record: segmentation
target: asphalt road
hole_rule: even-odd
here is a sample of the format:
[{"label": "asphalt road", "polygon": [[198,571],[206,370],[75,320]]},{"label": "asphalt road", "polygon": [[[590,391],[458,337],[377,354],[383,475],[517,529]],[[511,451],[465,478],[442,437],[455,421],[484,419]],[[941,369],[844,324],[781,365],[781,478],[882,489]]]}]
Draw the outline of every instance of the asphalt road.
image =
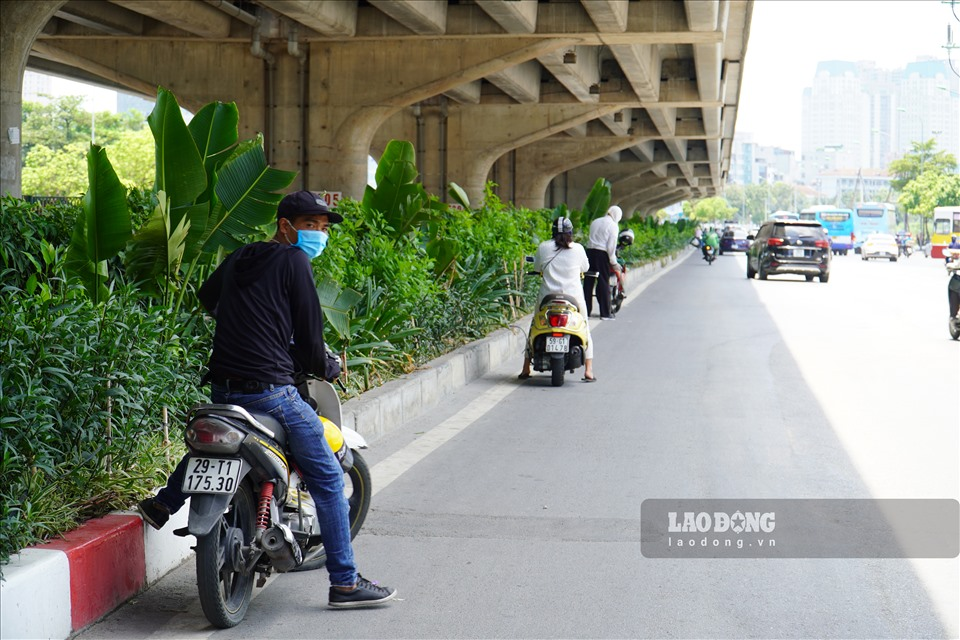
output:
[{"label": "asphalt road", "polygon": [[711,267],[693,255],[629,296],[616,321],[595,324],[597,384],[583,384],[578,375],[561,388],[552,388],[546,373],[518,383],[521,358],[446,399],[434,411],[375,444],[368,453],[378,491],[364,531],[354,542],[360,568],[368,577],[398,587],[402,600],[376,611],[334,611],[326,608],[326,572],[281,575],[259,591],[240,627],[220,632],[207,625],[197,601],[191,561],[78,638],[925,638],[958,637],[958,559],[652,559],[641,554],[640,507],[644,499],[958,498],[960,347],[947,334],[946,276],[940,262],[916,256],[898,263],[863,262],[856,256],[837,257],[828,285],[790,276],[747,282],[743,256],[722,255]]}]

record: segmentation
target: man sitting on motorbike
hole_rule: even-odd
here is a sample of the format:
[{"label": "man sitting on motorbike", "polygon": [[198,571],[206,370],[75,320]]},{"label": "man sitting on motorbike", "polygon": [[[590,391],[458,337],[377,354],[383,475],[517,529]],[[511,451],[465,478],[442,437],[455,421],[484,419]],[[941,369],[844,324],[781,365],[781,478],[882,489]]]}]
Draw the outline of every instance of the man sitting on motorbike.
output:
[{"label": "man sitting on motorbike", "polygon": [[715,228],[711,227],[705,235],[702,242],[701,247],[703,258],[706,259],[707,255],[707,248],[712,247],[715,253],[719,248],[719,238]]},{"label": "man sitting on motorbike", "polygon": [[[562,293],[576,298],[579,311],[587,320],[586,303],[580,275],[588,271],[590,264],[583,246],[573,241],[573,224],[568,218],[562,217],[553,222],[553,239],[545,241],[540,244],[534,257],[533,270],[542,274],[541,284],[537,298],[538,302],[550,293]],[[587,322],[587,345],[584,355],[585,372],[583,380],[588,383],[596,380],[593,371],[593,342]],[[531,376],[531,355],[526,352],[521,374],[517,377],[522,380]]]},{"label": "man sitting on motorbike", "polygon": [[[270,414],[285,427],[289,446],[317,508],[317,514],[327,556],[326,566],[330,576],[329,607],[359,607],[381,604],[396,597],[396,590],[368,581],[357,573],[351,544],[348,503],[345,498],[342,468],[325,440],[323,424],[314,410],[302,399],[294,385],[294,372],[299,369],[331,380],[341,373],[338,359],[328,356],[323,339],[323,317],[315,287],[311,263],[326,247],[329,225],[343,221],[341,214],[328,209],[321,195],[301,190],[283,197],[278,207],[276,235],[269,241],[249,244],[230,254],[201,287],[198,294],[202,304],[217,319],[208,376],[212,382],[211,401],[220,404],[232,404]],[[148,523],[158,530],[187,500],[182,488],[187,458],[183,459],[156,497],[142,501],[137,507]]]}]

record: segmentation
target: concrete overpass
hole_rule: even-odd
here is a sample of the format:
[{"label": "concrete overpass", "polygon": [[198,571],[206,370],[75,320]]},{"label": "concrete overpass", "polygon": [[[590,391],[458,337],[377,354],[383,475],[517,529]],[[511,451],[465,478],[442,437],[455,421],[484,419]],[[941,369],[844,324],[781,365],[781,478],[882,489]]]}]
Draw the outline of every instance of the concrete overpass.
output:
[{"label": "concrete overpass", "polygon": [[413,141],[424,186],[432,193],[445,194],[448,181],[458,182],[476,203],[487,180],[496,181],[501,199],[532,208],[566,202],[577,208],[598,176],[613,182],[613,201],[643,216],[680,200],[715,195],[726,182],[753,0],[6,0],[0,4],[0,132],[0,192],[20,193],[20,151],[15,130],[20,127],[22,78],[25,67],[154,97],[159,84],[171,90],[188,110],[216,100],[237,102],[244,138],[264,131],[270,164],[301,171],[296,186],[360,197],[366,180],[367,155],[378,156],[390,138]]}]

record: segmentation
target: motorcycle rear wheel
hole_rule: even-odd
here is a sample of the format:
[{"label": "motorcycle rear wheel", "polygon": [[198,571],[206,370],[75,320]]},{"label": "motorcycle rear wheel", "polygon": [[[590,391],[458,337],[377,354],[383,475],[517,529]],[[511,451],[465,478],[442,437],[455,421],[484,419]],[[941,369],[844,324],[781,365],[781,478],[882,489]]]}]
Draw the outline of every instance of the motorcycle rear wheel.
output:
[{"label": "motorcycle rear wheel", "polygon": [[243,481],[227,509],[210,533],[197,539],[196,554],[197,582],[200,602],[204,613],[210,623],[219,628],[232,628],[242,621],[250,603],[254,579],[254,571],[243,572],[244,559],[242,552],[242,547],[249,547],[254,537],[256,512],[256,506],[249,483]]},{"label": "motorcycle rear wheel", "polygon": [[[349,516],[351,540],[356,537],[362,527],[370,507],[372,492],[372,483],[368,464],[357,450],[353,450],[353,465],[349,472],[345,473],[345,488],[349,493],[347,500],[349,508]],[[322,539],[317,545],[310,546],[303,550],[303,563],[292,571],[307,571],[323,567],[326,562],[326,554]]]},{"label": "motorcycle rear wheel", "polygon": [[949,320],[949,331],[950,335],[953,340],[960,340],[960,318],[955,318]]},{"label": "motorcycle rear wheel", "polygon": [[564,385],[564,369],[565,363],[563,358],[551,358],[551,385],[557,387]]}]

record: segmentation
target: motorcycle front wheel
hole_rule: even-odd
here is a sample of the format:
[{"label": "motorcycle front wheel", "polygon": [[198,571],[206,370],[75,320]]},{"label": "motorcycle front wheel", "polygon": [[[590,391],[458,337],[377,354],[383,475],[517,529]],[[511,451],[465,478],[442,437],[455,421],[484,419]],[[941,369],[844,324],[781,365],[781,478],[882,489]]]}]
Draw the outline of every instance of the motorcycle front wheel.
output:
[{"label": "motorcycle front wheel", "polygon": [[255,529],[256,506],[249,483],[242,482],[238,491],[232,498],[227,509],[210,533],[197,539],[196,558],[198,591],[203,612],[211,624],[219,628],[232,628],[243,620],[250,602],[254,580],[254,571],[244,572],[244,559],[243,549],[251,546]]},{"label": "motorcycle front wheel", "polygon": [[949,331],[950,335],[953,340],[960,340],[960,318],[952,318],[949,322]]},{"label": "motorcycle front wheel", "polygon": [[[372,485],[369,467],[359,451],[353,450],[353,465],[344,477],[346,495],[349,508],[349,517],[351,541],[358,534],[365,520],[371,503]],[[313,546],[308,546],[303,551],[303,563],[292,571],[306,571],[324,567],[326,560],[326,553],[322,539]]]}]

